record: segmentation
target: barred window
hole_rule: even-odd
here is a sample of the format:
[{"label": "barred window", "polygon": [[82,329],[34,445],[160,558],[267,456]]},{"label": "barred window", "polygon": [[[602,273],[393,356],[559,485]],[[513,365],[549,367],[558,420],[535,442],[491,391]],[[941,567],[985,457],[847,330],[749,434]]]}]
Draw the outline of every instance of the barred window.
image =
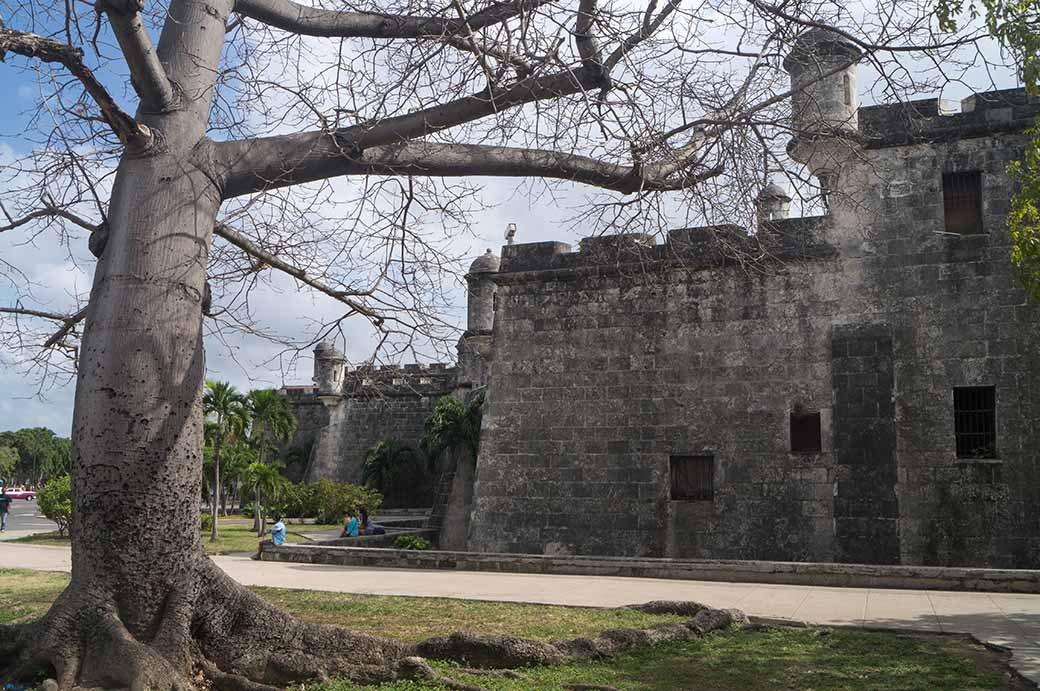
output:
[{"label": "barred window", "polygon": [[671,500],[712,500],[714,492],[714,457],[710,455],[699,455],[697,456],[670,456]]},{"label": "barred window", "polygon": [[954,409],[956,446],[957,458],[996,458],[995,387],[991,386],[954,388]]},{"label": "barred window", "polygon": [[946,233],[963,234],[974,234],[982,232],[981,174],[977,171],[943,174],[943,193],[945,228]]}]

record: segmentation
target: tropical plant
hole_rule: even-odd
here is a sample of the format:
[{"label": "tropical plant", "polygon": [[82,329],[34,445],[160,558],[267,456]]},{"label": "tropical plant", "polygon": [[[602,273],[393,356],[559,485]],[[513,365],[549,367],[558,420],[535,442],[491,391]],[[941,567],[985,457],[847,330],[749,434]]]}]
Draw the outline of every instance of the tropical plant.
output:
[{"label": "tropical plant", "polygon": [[425,422],[421,444],[431,462],[435,462],[446,449],[462,449],[471,461],[475,463],[478,455],[484,393],[480,391],[469,403],[465,403],[450,395],[443,396],[436,401],[433,413]]},{"label": "tropical plant", "polygon": [[215,542],[218,538],[218,510],[220,490],[220,462],[221,448],[226,441],[243,433],[249,423],[249,410],[244,396],[233,386],[226,382],[206,380],[203,398],[204,413],[213,425],[210,429],[213,440],[213,470],[210,499],[212,522],[210,540]]},{"label": "tropical plant", "polygon": [[394,539],[394,545],[397,549],[412,550],[417,550],[421,551],[430,549],[432,545],[428,540],[419,536],[409,535],[400,535]]},{"label": "tropical plant", "polygon": [[59,535],[64,535],[68,529],[72,513],[71,490],[71,480],[68,474],[50,479],[39,491],[36,497],[39,509],[43,515],[57,524]]},{"label": "tropical plant", "polygon": [[249,435],[259,454],[259,462],[265,462],[267,452],[277,441],[286,442],[291,438],[297,427],[297,422],[292,410],[292,405],[288,398],[271,389],[252,390],[246,395],[251,419]]},{"label": "tropical plant", "polygon": [[392,439],[384,439],[374,443],[365,456],[365,461],[361,468],[361,484],[372,489],[379,490],[387,500],[407,503],[410,498],[421,494],[421,490],[430,485],[430,473],[423,455],[412,447]]},{"label": "tropical plant", "polygon": [[257,462],[252,462],[243,470],[243,481],[253,489],[256,512],[254,518],[254,527],[259,537],[264,534],[266,526],[266,517],[264,513],[263,503],[266,497],[273,501],[277,499],[286,481],[276,468],[268,464]]}]

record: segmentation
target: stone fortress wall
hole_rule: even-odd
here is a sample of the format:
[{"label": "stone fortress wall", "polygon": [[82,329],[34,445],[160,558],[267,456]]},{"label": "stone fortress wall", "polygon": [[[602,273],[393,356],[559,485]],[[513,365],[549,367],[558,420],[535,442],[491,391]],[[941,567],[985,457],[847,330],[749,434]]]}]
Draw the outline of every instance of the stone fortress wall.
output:
[{"label": "stone fortress wall", "polygon": [[[990,92],[965,100],[960,113],[948,114],[937,100],[859,108],[855,101],[855,47],[826,32],[809,31],[784,64],[804,92],[793,102],[795,136],[788,149],[829,191],[828,214],[813,218],[786,218],[790,198],[772,184],[759,197],[759,227],[750,233],[735,226],[673,230],[661,245],[642,235],[587,238],[576,248],[556,242],[506,246],[500,263],[489,252],[471,266],[468,328],[459,345],[459,363],[428,389],[402,390],[400,400],[371,396],[334,350],[317,354],[315,382],[331,423],[319,431],[307,476],[356,480],[366,446],[388,435],[404,440],[438,394],[488,386],[476,478],[454,475],[452,545],[463,539],[471,551],[1031,567],[1040,566],[1040,313],[1040,306],[1028,303],[1010,264],[1003,225],[1013,187],[1004,172],[1029,141],[1023,131],[1040,112],[1040,102],[1019,91]],[[963,395],[991,395],[992,446],[965,453],[956,444],[964,423]],[[980,192],[977,225],[949,233],[953,184],[968,181]]]},{"label": "stone fortress wall", "polygon": [[[1040,112],[1040,103],[1019,91],[987,93],[965,101],[962,114],[941,115],[936,101],[855,109],[839,71],[817,88],[817,99],[794,104],[800,132],[788,150],[832,190],[829,215],[814,219],[785,219],[776,204],[783,194],[763,195],[763,222],[754,236],[735,228],[675,230],[661,246],[641,237],[588,239],[576,251],[561,242],[505,247],[499,274],[490,390],[477,469],[469,548],[478,551],[1035,567],[1040,563],[1040,307],[1028,303],[1012,272],[1003,223],[1012,189],[1004,169],[1027,145],[1022,131]],[[955,438],[955,387],[994,387],[996,448],[978,458],[958,457]],[[978,173],[981,189],[981,227],[967,234],[945,232],[943,174]],[[822,73],[854,49],[813,33],[804,44]],[[676,497],[676,474],[690,458],[700,470],[700,497]],[[792,434],[805,435],[805,423],[818,425],[818,447],[794,451]],[[796,84],[804,64],[788,60]]]},{"label": "stone fortress wall", "polygon": [[324,478],[340,482],[358,483],[367,452],[379,441],[390,439],[414,448],[418,447],[426,420],[433,411],[437,399],[450,393],[464,399],[473,389],[486,386],[490,336],[494,313],[495,287],[490,277],[498,268],[498,259],[488,252],[473,262],[467,276],[469,292],[467,329],[459,340],[457,364],[448,365],[444,363],[348,367],[345,356],[331,342],[323,341],[314,350],[314,387],[287,387],[300,427],[293,444],[311,444],[310,458],[302,477],[308,483]]},{"label": "stone fortress wall", "polygon": [[323,397],[326,421],[315,439],[304,480],[311,482],[324,478],[340,482],[360,483],[362,465],[369,449],[381,440],[392,439],[409,446],[418,447],[425,421],[432,412],[436,399],[455,390],[457,369],[441,364],[425,365],[370,367],[345,370],[337,395]]}]

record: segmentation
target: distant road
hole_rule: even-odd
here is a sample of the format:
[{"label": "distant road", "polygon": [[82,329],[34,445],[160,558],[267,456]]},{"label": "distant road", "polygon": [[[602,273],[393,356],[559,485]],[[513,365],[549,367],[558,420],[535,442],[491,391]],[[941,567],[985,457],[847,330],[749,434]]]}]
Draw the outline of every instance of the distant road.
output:
[{"label": "distant road", "polygon": [[38,514],[38,506],[36,501],[13,500],[11,504],[8,518],[7,531],[0,533],[0,540],[7,540],[30,535],[35,533],[55,531],[57,527],[55,523]]}]

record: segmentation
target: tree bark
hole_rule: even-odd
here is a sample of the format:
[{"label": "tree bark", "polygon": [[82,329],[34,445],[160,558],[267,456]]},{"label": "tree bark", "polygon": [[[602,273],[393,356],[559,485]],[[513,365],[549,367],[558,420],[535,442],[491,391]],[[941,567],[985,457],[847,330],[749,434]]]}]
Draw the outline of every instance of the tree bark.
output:
[{"label": "tree bark", "polygon": [[222,438],[222,432],[219,428],[223,424],[218,415],[218,430],[214,453],[214,471],[213,484],[214,490],[211,496],[212,508],[212,523],[210,540],[215,543],[218,539],[218,507],[220,504],[221,491],[220,490],[220,454]]}]

